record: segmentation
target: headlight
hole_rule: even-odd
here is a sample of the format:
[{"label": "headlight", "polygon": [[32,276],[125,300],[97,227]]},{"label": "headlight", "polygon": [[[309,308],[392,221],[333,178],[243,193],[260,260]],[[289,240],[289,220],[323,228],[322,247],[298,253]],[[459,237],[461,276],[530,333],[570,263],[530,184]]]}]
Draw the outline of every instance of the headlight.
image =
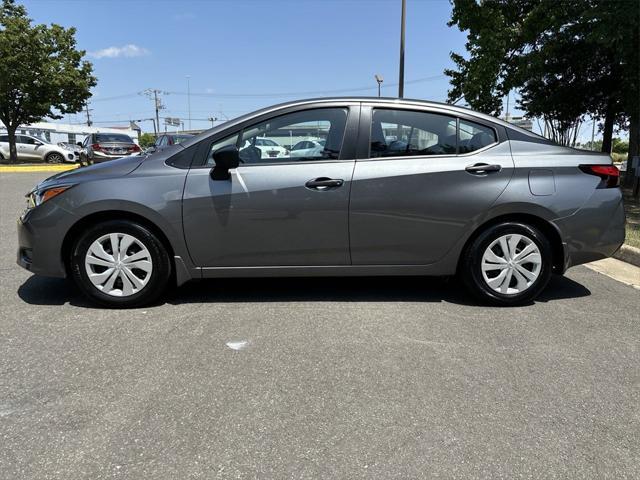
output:
[{"label": "headlight", "polygon": [[32,192],[27,195],[27,208],[30,209],[36,207],[62,193],[71,187],[71,185],[64,186],[52,187],[47,189],[41,190],[36,190]]}]

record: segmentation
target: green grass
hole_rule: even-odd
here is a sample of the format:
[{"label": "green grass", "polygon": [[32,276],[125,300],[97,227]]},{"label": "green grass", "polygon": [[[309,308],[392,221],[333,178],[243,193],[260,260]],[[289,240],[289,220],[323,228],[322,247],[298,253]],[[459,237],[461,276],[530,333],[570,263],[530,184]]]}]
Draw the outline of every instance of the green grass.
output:
[{"label": "green grass", "polygon": [[631,189],[623,189],[625,205],[625,210],[627,219],[625,243],[640,249],[640,198],[633,198],[632,195]]}]

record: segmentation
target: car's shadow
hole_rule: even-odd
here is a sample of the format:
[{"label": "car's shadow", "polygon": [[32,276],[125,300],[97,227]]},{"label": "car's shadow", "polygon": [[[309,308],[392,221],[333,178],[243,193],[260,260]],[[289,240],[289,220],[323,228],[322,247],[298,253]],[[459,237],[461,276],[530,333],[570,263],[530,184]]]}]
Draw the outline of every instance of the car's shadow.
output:
[{"label": "car's shadow", "polygon": [[[169,293],[163,301],[174,305],[194,303],[263,302],[325,302],[332,301],[355,302],[445,302],[463,305],[479,305],[456,279],[416,277],[319,277],[315,278],[243,278],[207,280],[191,282]],[[75,306],[93,308],[71,281],[33,276],[18,288],[18,295],[26,303],[38,305],[57,305],[70,304]],[[536,301],[544,302],[589,296],[591,292],[584,286],[566,277],[553,276],[548,286]]]}]

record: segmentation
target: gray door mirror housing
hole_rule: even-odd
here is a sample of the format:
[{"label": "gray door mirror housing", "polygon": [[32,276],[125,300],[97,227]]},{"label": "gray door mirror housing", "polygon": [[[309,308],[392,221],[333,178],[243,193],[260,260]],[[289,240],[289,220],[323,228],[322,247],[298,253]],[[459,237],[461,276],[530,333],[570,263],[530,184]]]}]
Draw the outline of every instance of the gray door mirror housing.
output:
[{"label": "gray door mirror housing", "polygon": [[213,158],[215,162],[215,166],[211,170],[210,175],[213,180],[226,180],[230,179],[230,175],[229,170],[237,168],[240,162],[239,151],[235,145],[229,145],[216,150],[213,154]]}]

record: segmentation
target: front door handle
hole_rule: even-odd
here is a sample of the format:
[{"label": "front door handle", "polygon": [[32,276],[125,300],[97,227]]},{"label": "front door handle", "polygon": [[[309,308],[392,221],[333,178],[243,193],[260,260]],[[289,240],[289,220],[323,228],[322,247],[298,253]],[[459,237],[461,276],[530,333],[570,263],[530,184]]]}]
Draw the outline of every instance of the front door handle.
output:
[{"label": "front door handle", "polygon": [[467,166],[465,169],[468,172],[475,175],[485,175],[489,173],[498,172],[501,170],[501,165],[495,164],[478,163],[476,164]]},{"label": "front door handle", "polygon": [[340,179],[333,179],[326,177],[322,177],[307,181],[305,184],[306,188],[317,190],[326,190],[330,188],[335,188],[340,187],[344,184],[344,180]]}]

